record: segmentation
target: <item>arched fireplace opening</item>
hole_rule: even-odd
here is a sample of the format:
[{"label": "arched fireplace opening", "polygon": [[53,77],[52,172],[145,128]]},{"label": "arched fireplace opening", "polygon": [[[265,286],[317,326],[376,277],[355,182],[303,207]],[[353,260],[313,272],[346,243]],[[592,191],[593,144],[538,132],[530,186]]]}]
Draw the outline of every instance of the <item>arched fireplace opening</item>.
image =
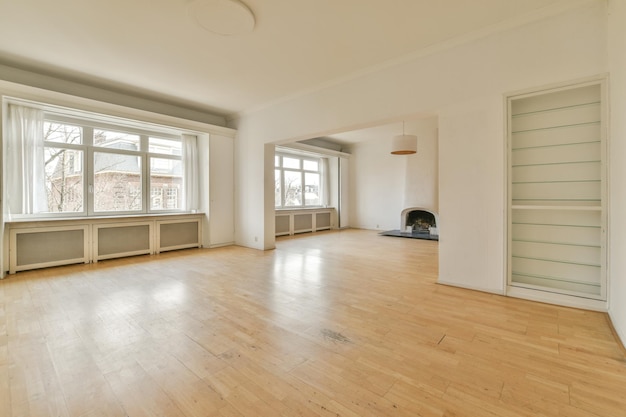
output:
[{"label": "arched fireplace opening", "polygon": [[437,213],[431,210],[419,207],[412,207],[403,210],[401,213],[401,228],[398,230],[393,230],[380,233],[381,235],[403,237],[432,240],[438,240],[438,235],[439,219]]},{"label": "arched fireplace opening", "polygon": [[401,212],[401,230],[406,231],[408,227],[412,227],[412,231],[423,232],[428,232],[432,228],[438,228],[438,216],[433,212],[423,208],[407,208]]}]

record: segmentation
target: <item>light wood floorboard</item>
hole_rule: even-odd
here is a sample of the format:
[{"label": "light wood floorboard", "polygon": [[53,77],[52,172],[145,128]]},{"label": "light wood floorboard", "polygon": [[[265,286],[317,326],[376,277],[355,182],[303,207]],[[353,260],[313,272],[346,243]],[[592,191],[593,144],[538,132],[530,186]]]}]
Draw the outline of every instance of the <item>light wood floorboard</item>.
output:
[{"label": "light wood floorboard", "polygon": [[190,250],[18,273],[0,282],[0,416],[124,417],[161,416],[173,417],[310,416],[438,416],[504,417],[525,416],[610,417],[626,416],[626,358],[608,323],[606,314],[548,305],[436,284],[438,261],[438,242],[382,237],[370,231],[348,230],[277,239],[277,250],[263,252],[239,247]]}]

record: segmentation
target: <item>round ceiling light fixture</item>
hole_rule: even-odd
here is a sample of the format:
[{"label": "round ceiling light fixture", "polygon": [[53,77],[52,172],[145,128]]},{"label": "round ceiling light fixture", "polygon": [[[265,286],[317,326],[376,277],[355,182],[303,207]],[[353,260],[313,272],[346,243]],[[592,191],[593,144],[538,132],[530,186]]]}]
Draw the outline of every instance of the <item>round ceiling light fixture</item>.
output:
[{"label": "round ceiling light fixture", "polygon": [[202,28],[213,33],[225,36],[232,36],[251,32],[255,26],[255,17],[251,10],[243,3],[237,0],[194,0],[189,4],[188,9],[190,17],[198,23]]}]

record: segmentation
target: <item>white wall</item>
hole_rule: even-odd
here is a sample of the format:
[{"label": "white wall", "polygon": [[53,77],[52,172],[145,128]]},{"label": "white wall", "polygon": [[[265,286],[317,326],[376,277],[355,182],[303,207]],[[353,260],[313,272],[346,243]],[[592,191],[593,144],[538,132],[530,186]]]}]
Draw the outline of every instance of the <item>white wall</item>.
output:
[{"label": "white wall", "polygon": [[271,191],[273,204],[273,187],[269,190],[264,190],[265,183],[264,178],[271,172],[273,176],[274,167],[264,167],[265,155],[264,141],[254,140],[261,131],[255,129],[249,130],[244,122],[237,127],[238,131],[235,147],[235,240],[238,245],[259,249],[270,249],[274,247],[272,241],[266,246],[264,242],[264,235],[269,234],[274,235],[275,231],[271,224],[265,225],[265,199],[270,197],[266,195]]},{"label": "white wall", "polygon": [[228,245],[234,243],[235,238],[234,227],[234,217],[235,213],[234,202],[234,142],[233,138],[221,135],[211,134],[209,140],[208,158],[209,176],[209,201],[207,214],[209,219],[208,224],[208,246],[212,247]]},{"label": "white wall", "polygon": [[339,197],[338,228],[349,228],[351,223],[349,214],[351,210],[350,193],[350,158],[339,158]]},{"label": "white wall", "polygon": [[438,213],[439,209],[438,198],[439,198],[438,163],[438,119],[435,117],[427,119],[420,120],[415,131],[410,132],[418,135],[418,152],[414,155],[410,155],[407,159],[405,174],[404,201],[403,208],[418,207],[429,209]]},{"label": "white wall", "polygon": [[[238,244],[255,247],[272,247],[273,231],[264,225],[265,212],[259,202],[273,199],[272,190],[263,190],[264,173],[273,169],[263,164],[263,143],[322,136],[408,115],[431,112],[439,115],[439,210],[442,226],[440,232],[440,280],[454,284],[494,292],[504,292],[504,210],[505,204],[504,167],[505,161],[504,94],[512,91],[595,75],[607,71],[606,27],[606,2],[591,1],[571,11],[530,23],[412,60],[244,116],[237,121],[240,142],[236,151],[237,167]],[[267,236],[263,245],[254,245],[251,236]]]},{"label": "white wall", "polygon": [[498,94],[489,94],[453,104],[441,109],[439,119],[440,124],[439,137],[439,182],[440,202],[439,281],[468,288],[500,293],[504,292],[504,271],[506,259],[505,246],[505,220],[506,196],[504,183],[505,179],[505,148],[506,138],[503,125],[504,111],[502,97]]},{"label": "white wall", "polygon": [[398,219],[403,208],[405,184],[406,166],[409,156],[390,155],[390,141],[381,140],[372,140],[352,146],[352,153],[349,176],[350,227],[382,230],[399,229],[400,225]]},{"label": "white wall", "polygon": [[418,153],[413,155],[390,155],[391,137],[367,141],[356,144],[351,147],[352,153],[349,178],[350,182],[350,226],[358,228],[384,230],[400,229],[401,225],[400,215],[402,210],[409,207],[421,207],[438,211],[437,128],[437,117],[411,122],[412,126],[411,133],[418,135]]},{"label": "white wall", "polygon": [[626,4],[623,0],[609,0],[609,32],[610,80],[610,101],[609,164],[610,171],[609,232],[609,311],[614,327],[626,345],[626,259],[624,255],[626,250],[626,207],[626,68]]}]

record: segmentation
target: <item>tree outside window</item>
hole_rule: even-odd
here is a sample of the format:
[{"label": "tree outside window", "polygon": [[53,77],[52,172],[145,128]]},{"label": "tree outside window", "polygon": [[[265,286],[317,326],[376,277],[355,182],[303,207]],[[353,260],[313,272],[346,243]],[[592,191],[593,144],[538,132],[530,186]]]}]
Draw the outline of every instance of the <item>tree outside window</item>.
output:
[{"label": "tree outside window", "polygon": [[57,213],[68,212],[82,212],[84,208],[83,201],[84,179],[84,170],[82,164],[84,157],[84,150],[77,146],[82,146],[82,127],[45,121],[44,126],[44,152],[45,186],[49,212]]}]

